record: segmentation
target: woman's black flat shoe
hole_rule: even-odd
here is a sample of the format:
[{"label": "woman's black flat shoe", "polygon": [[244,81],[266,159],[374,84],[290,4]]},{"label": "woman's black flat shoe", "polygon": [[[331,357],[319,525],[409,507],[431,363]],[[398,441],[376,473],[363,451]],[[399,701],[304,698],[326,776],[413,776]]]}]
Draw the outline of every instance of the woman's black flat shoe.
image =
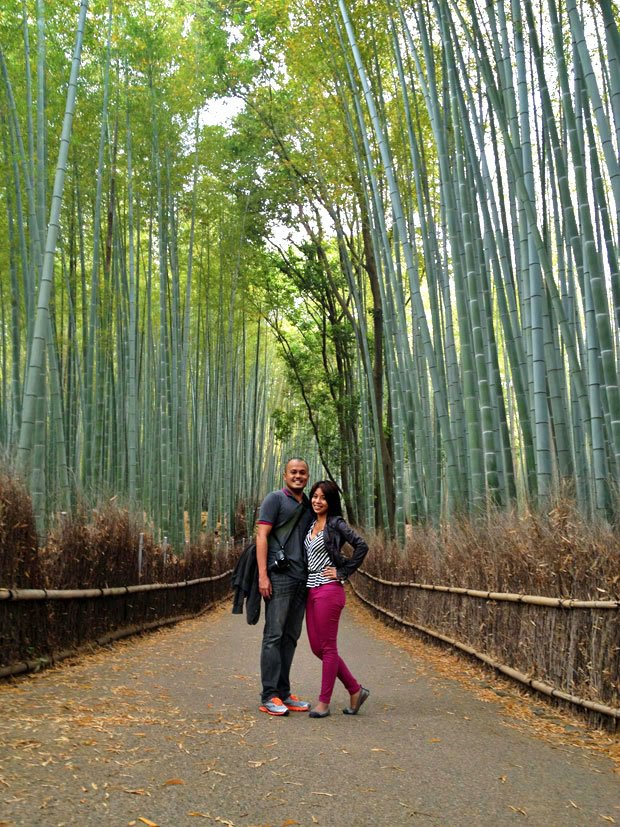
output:
[{"label": "woman's black flat shoe", "polygon": [[342,710],[343,714],[350,715],[356,715],[362,705],[369,696],[370,692],[367,688],[361,687],[359,693],[356,703],[354,707],[349,707]]},{"label": "woman's black flat shoe", "polygon": [[323,712],[319,712],[315,710],[310,711],[308,715],[308,717],[313,718],[324,718],[329,716],[330,714],[330,710],[328,709]]}]

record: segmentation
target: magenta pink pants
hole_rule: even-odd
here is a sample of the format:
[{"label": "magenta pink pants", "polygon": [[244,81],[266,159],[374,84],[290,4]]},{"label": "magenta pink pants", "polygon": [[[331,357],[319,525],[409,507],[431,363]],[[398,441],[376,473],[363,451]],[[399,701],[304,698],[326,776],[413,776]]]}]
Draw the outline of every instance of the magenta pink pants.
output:
[{"label": "magenta pink pants", "polygon": [[344,587],[336,582],[309,589],[306,606],[306,624],[308,637],[312,651],[322,662],[322,681],[319,702],[330,704],[333,689],[337,678],[343,683],[350,695],[360,690],[361,685],[353,676],[338,652],[337,639],[339,620],[346,601]]}]

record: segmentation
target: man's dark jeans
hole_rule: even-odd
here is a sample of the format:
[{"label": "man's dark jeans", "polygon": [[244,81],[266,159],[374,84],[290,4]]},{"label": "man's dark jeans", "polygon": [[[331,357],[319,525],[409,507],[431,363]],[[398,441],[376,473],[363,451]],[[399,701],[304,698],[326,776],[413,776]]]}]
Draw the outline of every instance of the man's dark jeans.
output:
[{"label": "man's dark jeans", "polygon": [[270,575],[272,586],[272,597],[265,603],[265,619],[261,655],[262,702],[264,703],[274,697],[284,700],[290,696],[290,669],[298,639],[302,630],[307,590],[305,582],[292,580],[288,575],[274,573]]}]

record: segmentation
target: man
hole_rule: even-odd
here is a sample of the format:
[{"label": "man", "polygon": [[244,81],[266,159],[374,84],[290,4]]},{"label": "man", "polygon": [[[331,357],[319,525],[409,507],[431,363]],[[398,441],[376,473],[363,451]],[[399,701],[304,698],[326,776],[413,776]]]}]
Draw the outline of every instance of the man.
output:
[{"label": "man", "polygon": [[[310,705],[290,693],[290,670],[297,642],[302,630],[306,598],[306,567],[303,543],[311,521],[310,505],[304,490],[309,478],[309,468],[304,459],[292,458],[286,463],[283,476],[285,488],[268,494],[260,507],[257,525],[256,548],[259,593],[265,600],[265,621],[261,653],[261,673],[262,689],[260,710],[268,714],[281,716],[288,715],[289,711],[309,711]],[[278,562],[283,550],[286,558],[283,563]]]}]

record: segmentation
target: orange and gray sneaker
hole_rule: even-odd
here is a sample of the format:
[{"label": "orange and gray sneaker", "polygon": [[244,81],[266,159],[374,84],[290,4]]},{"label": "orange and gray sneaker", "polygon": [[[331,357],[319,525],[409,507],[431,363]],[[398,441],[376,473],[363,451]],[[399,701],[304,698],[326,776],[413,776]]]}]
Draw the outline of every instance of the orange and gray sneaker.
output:
[{"label": "orange and gray sneaker", "polygon": [[259,706],[259,710],[268,714],[276,716],[285,716],[289,714],[289,708],[285,705],[283,703],[279,697],[273,697]]},{"label": "orange and gray sneaker", "polygon": [[306,712],[310,710],[311,704],[308,702],[300,700],[296,695],[292,694],[287,698],[283,702],[289,711],[298,712]]}]

